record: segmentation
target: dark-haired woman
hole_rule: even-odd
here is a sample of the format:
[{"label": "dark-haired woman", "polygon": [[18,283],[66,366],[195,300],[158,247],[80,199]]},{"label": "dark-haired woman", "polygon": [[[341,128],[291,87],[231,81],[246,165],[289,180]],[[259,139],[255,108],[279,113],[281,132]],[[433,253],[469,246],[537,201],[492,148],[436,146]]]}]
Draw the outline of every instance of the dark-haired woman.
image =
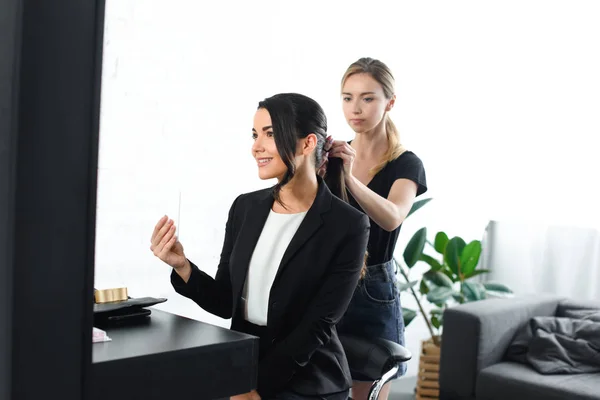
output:
[{"label": "dark-haired woman", "polygon": [[[317,102],[301,94],[288,93],[272,96],[259,103],[252,130],[253,143],[252,150],[261,179],[277,179],[277,184],[272,188],[240,195],[231,206],[218,270],[214,278],[203,272],[187,258],[176,236],[173,221],[164,216],[157,224],[151,238],[151,249],[156,256],[172,267],[171,282],[177,292],[191,299],[207,311],[223,318],[232,318],[231,328],[260,337],[257,390],[234,397],[238,399],[301,399],[308,398],[347,399],[352,380],[345,355],[337,334],[336,325],[345,312],[361,274],[370,229],[368,217],[340,199],[343,193],[332,193],[317,172],[324,163],[328,148],[326,116]],[[328,162],[327,174],[332,190],[345,190],[342,163]]]}]

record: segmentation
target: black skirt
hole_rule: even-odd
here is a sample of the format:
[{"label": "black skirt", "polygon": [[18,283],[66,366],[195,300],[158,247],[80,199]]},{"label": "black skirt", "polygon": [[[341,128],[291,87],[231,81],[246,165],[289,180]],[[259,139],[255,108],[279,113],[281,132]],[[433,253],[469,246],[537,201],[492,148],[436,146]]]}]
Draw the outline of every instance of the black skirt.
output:
[{"label": "black skirt", "polygon": [[[246,320],[241,320],[236,325],[235,330],[237,331],[255,336],[259,338],[259,360],[263,357],[266,350],[272,346],[271,337],[266,326],[262,326],[254,324]],[[334,393],[325,395],[321,395],[309,396],[296,393],[290,390],[285,390],[268,399],[262,399],[265,400],[344,400],[348,399],[349,390],[338,393]]]}]

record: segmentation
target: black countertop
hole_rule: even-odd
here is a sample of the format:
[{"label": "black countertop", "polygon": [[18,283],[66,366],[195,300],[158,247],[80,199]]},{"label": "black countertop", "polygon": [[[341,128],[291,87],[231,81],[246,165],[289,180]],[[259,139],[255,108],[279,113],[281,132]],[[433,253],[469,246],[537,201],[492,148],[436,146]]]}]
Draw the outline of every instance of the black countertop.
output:
[{"label": "black countertop", "polygon": [[152,314],[145,322],[111,327],[96,326],[105,330],[112,341],[93,344],[91,389],[90,394],[92,399],[172,399],[209,399],[220,398],[250,391],[256,387],[256,373],[258,354],[258,341],[255,337],[151,308]]}]

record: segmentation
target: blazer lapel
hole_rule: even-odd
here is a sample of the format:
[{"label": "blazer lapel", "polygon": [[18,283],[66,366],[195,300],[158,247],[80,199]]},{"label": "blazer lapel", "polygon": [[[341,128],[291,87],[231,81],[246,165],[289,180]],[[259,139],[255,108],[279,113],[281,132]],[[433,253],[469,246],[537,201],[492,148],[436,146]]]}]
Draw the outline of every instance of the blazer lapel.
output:
[{"label": "blazer lapel", "polygon": [[275,279],[276,281],[292,258],[323,224],[323,219],[322,215],[330,209],[331,205],[332,195],[325,183],[319,178],[319,186],[316,198],[297,231],[286,250],[281,261]]},{"label": "blazer lapel", "polygon": [[237,307],[237,301],[241,297],[244,284],[246,280],[248,270],[252,255],[267,219],[273,203],[273,198],[270,191],[266,191],[265,194],[260,196],[251,206],[247,208],[238,236],[239,240],[238,245],[235,251],[235,261],[231,266],[232,287],[234,298],[233,311],[235,315]]}]

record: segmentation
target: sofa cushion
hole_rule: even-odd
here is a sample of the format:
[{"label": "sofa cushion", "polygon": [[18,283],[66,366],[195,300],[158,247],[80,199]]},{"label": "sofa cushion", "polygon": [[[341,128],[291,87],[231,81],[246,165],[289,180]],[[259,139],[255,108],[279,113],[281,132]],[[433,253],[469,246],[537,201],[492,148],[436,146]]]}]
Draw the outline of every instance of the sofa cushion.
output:
[{"label": "sofa cushion", "polygon": [[505,361],[512,361],[530,365],[538,372],[544,374],[566,374],[589,373],[600,373],[600,321],[595,321],[590,318],[582,319],[559,317],[534,317],[522,329],[509,346],[506,352]]},{"label": "sofa cushion", "polygon": [[503,400],[507,399],[514,400],[539,400],[597,400],[600,393],[600,373],[588,374],[554,375],[541,375],[528,366],[512,362],[502,362],[481,370],[477,378],[476,387],[476,399],[481,400]]},{"label": "sofa cushion", "polygon": [[594,300],[580,300],[566,299],[559,302],[556,313],[556,317],[560,317],[577,318],[582,316],[586,316],[590,314],[594,314],[596,312],[600,312],[600,301]]},{"label": "sofa cushion", "polygon": [[567,318],[578,319],[583,320],[581,319],[589,320],[595,322],[600,322],[600,309],[568,309],[564,310],[562,314]]}]

